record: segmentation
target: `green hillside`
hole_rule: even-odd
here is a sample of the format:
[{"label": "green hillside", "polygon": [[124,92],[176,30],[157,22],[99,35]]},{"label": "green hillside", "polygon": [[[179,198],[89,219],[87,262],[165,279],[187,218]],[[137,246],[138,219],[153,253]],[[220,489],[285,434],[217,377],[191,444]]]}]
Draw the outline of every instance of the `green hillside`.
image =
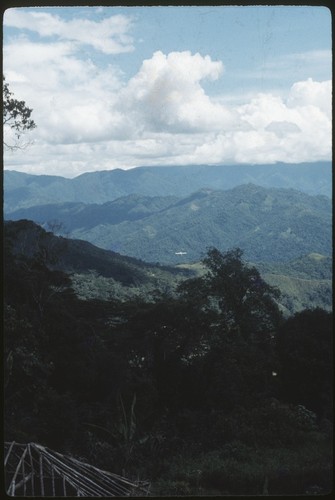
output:
[{"label": "green hillside", "polygon": [[[174,294],[177,286],[183,281],[193,276],[203,276],[204,268],[201,263],[183,264],[173,267],[158,265],[154,266],[142,261],[99,248],[85,241],[68,239],[56,236],[30,221],[21,221],[5,223],[5,240],[12,248],[15,254],[35,258],[47,263],[50,268],[64,271],[70,274],[72,286],[77,295],[85,300],[90,299],[108,300],[116,298],[123,301],[135,298],[152,301],[160,292]],[[257,263],[256,266],[267,283],[278,288],[282,292],[278,302],[282,311],[288,315],[307,308],[319,307],[330,311],[332,307],[332,258],[313,253],[306,256],[283,263]]]},{"label": "green hillside", "polygon": [[11,219],[29,218],[46,227],[53,219],[59,222],[62,232],[72,238],[87,240],[97,246],[150,262],[158,262],[170,265],[185,262],[197,261],[205,254],[208,247],[213,246],[223,251],[233,247],[244,248],[246,259],[257,262],[284,262],[312,252],[330,255],[332,247],[332,211],[330,199],[324,196],[312,196],[290,189],[265,188],[248,183],[226,191],[203,189],[184,198],[166,197],[146,197],[138,195],[130,195],[102,205],[67,204],[49,205],[18,210],[10,215]]},{"label": "green hillside", "polygon": [[281,297],[280,301],[285,313],[288,314],[308,308],[319,307],[331,311],[333,302],[332,299],[332,257],[322,255],[315,253],[310,254],[286,263],[266,264],[259,263],[257,266],[266,282],[273,286],[278,287],[281,292]]},{"label": "green hillside", "polygon": [[[279,289],[281,293],[278,302],[281,310],[286,317],[304,309],[311,309],[319,307],[328,311],[332,311],[333,304],[332,295],[332,258],[315,253],[310,254],[284,263],[269,263],[259,262],[255,264],[263,279],[270,285]],[[198,276],[202,276],[205,271],[204,266],[200,262],[191,264],[182,264],[177,267],[188,270],[194,273]]]},{"label": "green hillside", "polygon": [[74,290],[79,296],[86,299],[96,298],[104,300],[115,298],[122,300],[137,297],[141,297],[148,300],[159,291],[168,293],[175,289],[178,283],[193,274],[192,272],[169,267],[151,265],[133,258],[126,257],[110,251],[99,248],[85,241],[68,239],[56,236],[31,221],[25,220],[5,223],[5,241],[10,247],[15,255],[36,259],[46,264],[52,270],[58,270],[69,273]]},{"label": "green hillside", "polygon": [[277,274],[271,274],[265,273],[261,275],[267,283],[278,288],[281,292],[281,296],[280,303],[285,314],[289,315],[295,312],[310,308],[319,307],[331,311],[332,309],[332,280],[310,280]]}]

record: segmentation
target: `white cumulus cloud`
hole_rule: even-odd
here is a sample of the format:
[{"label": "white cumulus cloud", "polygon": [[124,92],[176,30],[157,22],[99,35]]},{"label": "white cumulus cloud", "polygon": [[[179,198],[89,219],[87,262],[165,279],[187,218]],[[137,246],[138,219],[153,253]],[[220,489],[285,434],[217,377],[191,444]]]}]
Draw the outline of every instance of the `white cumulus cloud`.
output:
[{"label": "white cumulus cloud", "polygon": [[199,132],[214,129],[219,129],[232,125],[234,118],[233,113],[223,106],[212,101],[201,86],[201,81],[206,78],[215,80],[223,73],[223,65],[221,61],[212,61],[209,56],[203,56],[198,53],[193,55],[190,51],[172,52],[166,55],[159,51],[153,54],[152,58],[144,61],[139,71],[129,82],[122,95],[122,100],[130,112],[137,112],[137,121],[140,119],[144,127],[151,131],[164,132],[168,131],[172,133]]},{"label": "white cumulus cloud", "polygon": [[[232,107],[239,116],[239,121],[235,125],[235,129],[209,135],[203,143],[196,146],[194,152],[187,156],[187,162],[192,163],[272,163],[279,161],[291,163],[307,161],[330,160],[332,149],[332,125],[330,117],[331,82],[317,82],[309,80],[295,83],[290,90],[286,99],[269,93],[259,94],[245,104]],[[243,129],[242,124],[248,124]]]},{"label": "white cumulus cloud", "polygon": [[332,113],[332,85],[330,80],[321,82],[315,81],[311,78],[309,78],[305,81],[301,81],[294,84],[291,88],[287,103],[290,108],[307,105],[312,105],[318,108],[330,118]]},{"label": "white cumulus cloud", "polygon": [[35,141],[46,141],[50,143],[74,143],[97,140],[105,140],[114,135],[118,136],[123,126],[124,119],[115,107],[118,97],[118,92],[121,88],[120,71],[112,65],[102,68],[98,67],[89,59],[84,60],[76,56],[76,46],[71,42],[51,42],[47,43],[33,42],[24,37],[13,41],[4,47],[5,77],[16,98],[25,100],[28,106],[33,108],[34,120],[38,126],[32,134]]},{"label": "white cumulus cloud", "polygon": [[107,54],[117,54],[127,52],[134,50],[133,40],[129,33],[132,26],[131,20],[128,16],[120,15],[113,15],[98,21],[77,18],[70,20],[65,20],[54,14],[32,10],[18,9],[9,9],[5,12],[4,21],[5,26],[18,28],[36,32],[42,37],[50,37],[54,36],[64,40],[69,40],[83,44],[90,45],[97,50]]},{"label": "white cumulus cloud", "polygon": [[[164,53],[160,51],[154,52],[151,58],[144,60],[137,73],[127,81],[115,65],[99,66],[93,60],[78,53],[80,43],[79,28],[72,37],[67,35],[68,24],[52,15],[53,29],[59,39],[33,42],[24,36],[10,40],[4,48],[4,65],[6,78],[17,98],[25,100],[33,110],[33,117],[38,127],[29,135],[34,142],[26,151],[5,154],[5,167],[35,173],[46,173],[72,176],[91,170],[134,167],[141,165],[252,163],[293,162],[330,160],[332,151],[331,94],[331,81],[302,80],[293,84],[286,94],[273,92],[246,95],[244,101],[225,100],[223,96],[209,96],[202,85],[205,79],[214,80],[224,77],[224,67],[221,61],[212,60],[210,56],[188,51]],[[14,18],[8,22],[26,25],[28,19],[18,17],[16,12]],[[41,19],[35,18],[35,29],[42,32]]]}]

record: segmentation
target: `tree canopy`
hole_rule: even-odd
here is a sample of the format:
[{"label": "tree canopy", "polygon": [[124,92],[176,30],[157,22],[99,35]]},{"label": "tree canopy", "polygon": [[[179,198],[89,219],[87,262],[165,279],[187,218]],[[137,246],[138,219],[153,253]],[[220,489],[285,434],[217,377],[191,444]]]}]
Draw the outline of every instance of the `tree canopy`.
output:
[{"label": "tree canopy", "polygon": [[245,337],[249,337],[256,333],[269,332],[275,328],[280,318],[280,313],[276,301],[279,296],[279,291],[265,282],[256,268],[248,266],[243,260],[243,252],[239,247],[222,254],[217,248],[210,248],[203,261],[208,271],[204,277],[188,281],[181,285],[180,289],[185,295],[201,304],[208,310],[216,310],[219,315],[221,326],[229,330],[236,329]]},{"label": "tree canopy", "polygon": [[4,141],[4,145],[9,149],[18,149],[24,147],[20,140],[22,134],[27,131],[34,129],[37,126],[31,116],[33,110],[26,105],[25,101],[21,101],[14,98],[14,94],[9,90],[9,84],[5,82],[5,78],[3,75],[3,127],[7,126],[13,130],[16,138],[15,142],[10,144]]},{"label": "tree canopy", "polygon": [[303,494],[310,486],[322,493],[331,487],[331,390],[330,377],[331,315],[319,310],[307,311],[287,320],[280,317],[276,302],[277,292],[262,281],[257,270],[242,261],[242,251],[238,249],[223,253],[214,248],[209,250],[204,262],[207,270],[201,278],[186,281],[177,294],[161,293],[148,302],[140,298],[121,302],[116,297],[106,300],[81,299],[72,291],[70,275],[50,269],[44,252],[28,257],[15,242],[14,234],[7,231],[5,241],[5,336],[4,340],[5,440],[24,443],[35,442],[79,458],[97,467],[132,477],[141,477],[152,482],[154,496],[179,495],[257,495],[268,488],[270,494]]}]

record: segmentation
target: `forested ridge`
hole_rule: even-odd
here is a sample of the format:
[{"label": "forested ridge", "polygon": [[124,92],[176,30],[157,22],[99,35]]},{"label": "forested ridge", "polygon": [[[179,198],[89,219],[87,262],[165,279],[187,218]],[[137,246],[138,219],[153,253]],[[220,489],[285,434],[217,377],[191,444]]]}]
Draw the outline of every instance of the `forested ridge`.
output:
[{"label": "forested ridge", "polygon": [[26,219],[33,220],[47,229],[58,226],[57,234],[88,241],[101,248],[107,249],[148,262],[157,262],[172,265],[182,262],[190,262],[202,259],[209,245],[225,250],[235,247],[243,248],[247,259],[256,262],[264,261],[283,262],[314,252],[326,255],[331,255],[332,240],[331,201],[327,196],[312,196],[294,189],[265,188],[250,183],[227,190],[202,189],[185,197],[129,195],[103,204],[77,203],[64,203],[40,205],[14,211],[7,215],[10,220]]},{"label": "forested ridge", "polygon": [[332,162],[307,162],[296,164],[287,164],[283,163],[252,165],[242,164],[238,165],[194,165],[180,166],[138,167],[127,170],[117,169],[106,171],[94,171],[88,172],[71,179],[53,175],[34,175],[16,171],[4,170],[4,210],[8,214],[15,210],[39,205],[69,202],[93,203],[102,204],[132,194],[148,196],[172,196],[185,197],[196,191],[205,187],[215,189],[230,189],[239,185],[250,183],[265,187],[292,188],[314,195],[322,194],[331,197],[332,193]]},{"label": "forested ridge", "polygon": [[284,318],[278,308],[279,290],[265,282],[258,270],[245,262],[243,251],[237,248],[223,252],[211,247],[203,260],[204,272],[200,277],[184,277],[173,293],[168,289],[153,292],[148,300],[141,296],[120,300],[116,294],[105,300],[81,298],[74,291],[69,273],[57,269],[48,262],[49,257],[57,258],[55,247],[47,246],[51,253],[47,257],[45,250],[28,255],[18,246],[13,230],[5,235],[4,295],[5,331],[5,439],[21,442],[37,442],[119,474],[151,481],[152,495],[325,494],[332,488],[332,385],[332,313],[319,309],[309,309]]}]

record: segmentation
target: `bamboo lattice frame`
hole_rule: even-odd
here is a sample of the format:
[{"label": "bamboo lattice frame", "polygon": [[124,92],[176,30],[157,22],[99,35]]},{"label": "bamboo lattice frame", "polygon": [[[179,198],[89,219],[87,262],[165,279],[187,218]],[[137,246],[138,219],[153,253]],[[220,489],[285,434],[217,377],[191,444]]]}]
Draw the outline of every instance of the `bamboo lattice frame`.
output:
[{"label": "bamboo lattice frame", "polygon": [[100,469],[70,457],[66,456],[35,443],[21,444],[14,442],[6,442],[5,446],[4,461],[6,485],[6,491],[9,496],[24,496],[37,497],[41,496],[62,497],[71,496],[94,497],[135,496],[147,496],[149,492],[149,483],[141,482],[134,483],[123,477]]}]

